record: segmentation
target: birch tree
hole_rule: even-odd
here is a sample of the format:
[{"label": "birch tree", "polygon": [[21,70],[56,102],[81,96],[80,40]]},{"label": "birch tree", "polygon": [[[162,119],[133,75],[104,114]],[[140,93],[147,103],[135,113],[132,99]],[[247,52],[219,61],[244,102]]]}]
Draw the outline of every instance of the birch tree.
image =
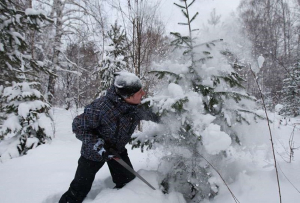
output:
[{"label": "birch tree", "polygon": [[[37,0],[40,5],[43,6],[49,10],[49,15],[55,22],[52,26],[45,28],[46,32],[44,47],[45,52],[42,57],[46,58],[48,68],[55,74],[48,77],[48,81],[47,92],[48,98],[47,98],[50,103],[55,103],[55,99],[53,98],[55,95],[55,87],[57,78],[60,72],[67,70],[69,67],[73,67],[78,62],[69,60],[64,51],[63,43],[69,40],[76,40],[76,34],[82,31],[88,29],[85,27],[89,26],[88,17],[92,15],[86,7],[86,1],[74,0],[55,0],[51,1],[41,0]],[[76,74],[76,69],[72,69],[73,73]]]}]

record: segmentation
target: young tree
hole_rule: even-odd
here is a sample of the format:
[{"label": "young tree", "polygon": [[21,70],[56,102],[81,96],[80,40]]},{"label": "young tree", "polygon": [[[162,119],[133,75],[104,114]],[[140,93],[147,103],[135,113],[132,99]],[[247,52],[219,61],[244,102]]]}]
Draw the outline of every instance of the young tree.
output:
[{"label": "young tree", "polygon": [[220,21],[221,15],[217,15],[216,13],[216,9],[214,8],[210,14],[210,19],[208,19],[208,24],[213,25],[215,27],[218,23],[219,25]]},{"label": "young tree", "polygon": [[109,88],[113,81],[114,76],[113,74],[118,71],[123,70],[129,69],[128,66],[128,58],[129,60],[128,53],[127,38],[124,30],[118,25],[116,20],[115,25],[111,25],[111,29],[107,32],[106,37],[107,37],[109,42],[107,43],[109,44],[105,49],[102,61],[100,63],[100,68],[99,72],[101,79],[101,90],[104,91]]},{"label": "young tree", "polygon": [[2,99],[5,102],[3,106],[6,119],[3,123],[0,133],[0,138],[4,138],[10,142],[8,147],[1,155],[0,160],[4,161],[4,160],[13,158],[21,155],[25,155],[27,151],[40,145],[49,142],[52,138],[53,134],[45,129],[52,121],[50,113],[50,106],[44,99],[42,94],[37,90],[39,83],[33,82],[24,82],[26,81],[19,83],[13,82],[12,86],[5,88],[3,92]]},{"label": "young tree", "polygon": [[154,97],[148,98],[146,103],[153,107],[162,117],[164,128],[157,130],[161,136],[146,137],[137,137],[134,143],[138,146],[148,145],[152,146],[153,142],[157,142],[157,146],[163,145],[165,152],[161,165],[165,178],[162,183],[166,189],[174,189],[183,193],[188,202],[198,202],[205,198],[213,198],[218,192],[218,185],[215,181],[215,173],[206,161],[208,160],[219,166],[229,146],[240,144],[238,135],[234,128],[235,124],[244,121],[249,122],[246,113],[253,113],[246,104],[250,100],[254,100],[248,96],[241,85],[242,79],[237,73],[234,66],[230,66],[224,56],[215,47],[221,40],[217,40],[199,44],[197,38],[193,36],[196,30],[191,27],[198,14],[191,14],[189,9],[195,1],[181,0],[182,4],[174,4],[181,9],[186,21],[178,24],[188,27],[188,35],[185,36],[178,32],[171,33],[174,37],[172,44],[176,48],[183,51],[183,57],[177,58],[175,62],[166,62],[160,66],[164,68],[152,72],[168,83],[163,85],[167,88],[161,87],[160,93]]}]

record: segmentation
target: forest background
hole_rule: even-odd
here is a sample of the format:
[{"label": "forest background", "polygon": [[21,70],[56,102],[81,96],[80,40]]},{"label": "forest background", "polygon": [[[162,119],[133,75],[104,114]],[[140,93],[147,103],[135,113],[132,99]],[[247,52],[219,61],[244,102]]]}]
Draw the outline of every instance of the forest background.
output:
[{"label": "forest background", "polygon": [[[43,81],[41,92],[47,96],[47,101],[53,106],[62,106],[67,109],[74,106],[78,108],[83,107],[97,97],[99,93],[106,88],[104,71],[107,59],[118,60],[117,55],[122,56],[126,69],[139,75],[143,80],[150,95],[154,91],[151,87],[153,78],[147,73],[153,69],[154,63],[176,57],[169,45],[173,39],[169,32],[181,30],[187,34],[187,30],[177,24],[183,17],[182,13],[175,10],[173,3],[162,1],[91,1],[84,0],[52,1],[35,0],[25,1],[14,1],[14,8],[24,11],[29,8],[34,8],[52,20],[44,22],[39,31],[33,31],[24,25],[18,28],[28,46],[26,52],[35,60],[43,62],[43,68],[48,71],[39,73],[39,82]],[[227,3],[235,6],[230,7],[216,1],[215,5],[224,5],[222,10],[213,8],[208,12],[208,5],[215,6],[209,1],[196,1],[192,8],[192,12],[200,10],[200,15],[194,23],[194,27],[200,29],[196,35],[201,36],[204,44],[211,34],[213,39],[224,39],[224,44],[229,44],[232,54],[232,60],[243,64],[240,73],[245,80],[244,85],[248,93],[257,97],[259,92],[249,69],[245,64],[249,61],[257,62],[257,58],[261,55],[265,58],[264,65],[257,76],[269,108],[274,109],[275,105],[285,103],[284,88],[288,88],[283,79],[291,78],[296,82],[297,78],[293,73],[299,58],[299,1],[244,1]],[[10,82],[15,80],[14,74],[5,74],[8,67],[2,66],[0,84],[4,87]],[[113,45],[118,45],[121,53],[111,53]],[[224,17],[218,13],[228,13]],[[293,117],[300,113],[294,112]],[[231,8],[232,12],[228,15]]]}]

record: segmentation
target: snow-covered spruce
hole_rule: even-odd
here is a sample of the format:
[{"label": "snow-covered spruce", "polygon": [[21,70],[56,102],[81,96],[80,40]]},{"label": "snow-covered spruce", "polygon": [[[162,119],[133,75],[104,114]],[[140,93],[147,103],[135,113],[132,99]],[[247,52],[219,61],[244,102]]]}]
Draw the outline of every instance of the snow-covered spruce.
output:
[{"label": "snow-covered spruce", "polygon": [[0,130],[1,139],[11,142],[10,143],[7,148],[1,155],[0,160],[2,161],[26,154],[28,150],[50,141],[53,136],[53,134],[50,129],[46,129],[45,126],[52,122],[50,111],[50,105],[46,103],[41,93],[35,88],[39,84],[34,82],[29,83],[25,82],[20,83],[15,83],[10,87],[6,87],[3,91],[2,99],[5,100],[3,107],[5,119]]},{"label": "snow-covered spruce", "polygon": [[197,17],[197,13],[192,16],[188,16],[189,2],[184,0],[183,5],[178,5],[186,15],[187,21],[184,25],[189,26],[189,36],[184,36],[179,33],[172,33],[175,39],[172,43],[178,50],[183,50],[183,54],[173,61],[167,61],[155,65],[156,69],[152,72],[162,80],[160,90],[156,95],[145,100],[145,104],[151,106],[162,118],[163,127],[152,136],[150,135],[146,138],[139,136],[132,142],[137,146],[145,147],[145,145],[158,147],[162,147],[165,152],[159,171],[164,174],[165,178],[162,184],[168,191],[178,191],[182,193],[188,202],[195,202],[214,197],[218,192],[219,184],[218,175],[203,158],[204,157],[217,167],[225,163],[226,151],[233,146],[239,146],[240,142],[239,133],[234,129],[244,121],[250,123],[254,115],[260,117],[256,113],[251,111],[255,106],[254,99],[247,94],[241,85],[242,79],[232,65],[228,63],[225,53],[228,53],[217,46],[220,40],[213,40],[206,43],[200,42],[193,36],[191,22]]},{"label": "snow-covered spruce", "polygon": [[101,88],[101,94],[107,90],[109,88],[113,81],[115,71],[116,72],[122,70],[126,70],[127,68],[128,54],[126,48],[127,50],[126,43],[127,37],[124,30],[115,21],[115,25],[111,25],[111,29],[107,32],[106,36],[108,40],[109,45],[105,47],[103,54],[103,58],[100,62],[100,66],[98,71],[100,75],[102,83]]},{"label": "snow-covered spruce", "polygon": [[280,111],[280,113],[286,116],[296,117],[300,115],[300,60],[298,60],[298,62],[293,66],[289,68],[289,72],[286,74],[286,78],[283,81],[284,87],[283,85],[283,90],[281,91],[283,96],[283,107]]}]

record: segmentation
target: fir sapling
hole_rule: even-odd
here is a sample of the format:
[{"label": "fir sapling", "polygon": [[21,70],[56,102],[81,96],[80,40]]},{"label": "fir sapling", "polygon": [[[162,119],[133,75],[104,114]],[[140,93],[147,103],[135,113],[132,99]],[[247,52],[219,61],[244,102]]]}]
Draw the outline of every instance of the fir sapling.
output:
[{"label": "fir sapling", "polygon": [[[3,106],[3,110],[5,114],[5,118],[0,132],[1,136],[5,139],[13,139],[15,140],[14,144],[11,144],[4,153],[1,154],[1,161],[8,159],[13,158],[20,155],[25,155],[29,149],[35,148],[40,145],[50,141],[53,135],[52,136],[51,132],[46,131],[46,126],[53,121],[50,112],[50,106],[43,98],[43,96],[37,89],[33,88],[39,84],[33,82],[31,83],[24,82],[22,83],[13,83],[13,87],[8,87],[4,89],[3,98],[6,102]],[[18,153],[15,153],[17,148]]]},{"label": "fir sapling", "polygon": [[104,53],[102,53],[103,57],[103,58],[100,62],[100,66],[98,71],[101,78],[102,83],[101,86],[102,91],[104,91],[109,88],[113,81],[114,75],[114,73],[119,71],[122,70],[127,70],[128,54],[127,47],[126,42],[127,44],[127,37],[124,30],[123,30],[121,26],[119,26],[116,21],[115,24],[111,26],[111,28],[107,33],[105,36],[108,38],[109,44],[108,46],[105,46]]},{"label": "fir sapling", "polygon": [[[192,21],[194,23],[198,14],[191,15],[189,8],[196,2],[184,0],[180,4],[174,3],[180,9],[187,21],[179,24],[188,27],[188,35],[184,35],[175,31],[171,33],[174,39],[172,45],[175,49],[182,51],[182,56],[178,56],[177,61],[164,61],[156,70],[151,72],[166,83],[161,87],[155,96],[147,98],[144,102],[150,106],[161,116],[164,127],[156,136],[150,136],[145,140],[153,146],[163,146],[164,154],[160,168],[165,178],[162,184],[169,190],[175,190],[183,193],[188,202],[198,202],[206,198],[212,198],[217,195],[220,181],[216,178],[218,175],[206,160],[220,167],[226,156],[226,152],[229,147],[240,145],[238,133],[234,131],[234,126],[248,120],[248,114],[256,115],[256,113],[250,110],[255,100],[246,93],[241,84],[243,80],[227,60],[222,51],[217,49],[217,44],[223,41],[219,39],[210,41],[206,43],[201,42],[194,36],[196,29],[192,29]],[[139,143],[140,146],[144,146],[142,137],[137,137],[134,143]]]}]

